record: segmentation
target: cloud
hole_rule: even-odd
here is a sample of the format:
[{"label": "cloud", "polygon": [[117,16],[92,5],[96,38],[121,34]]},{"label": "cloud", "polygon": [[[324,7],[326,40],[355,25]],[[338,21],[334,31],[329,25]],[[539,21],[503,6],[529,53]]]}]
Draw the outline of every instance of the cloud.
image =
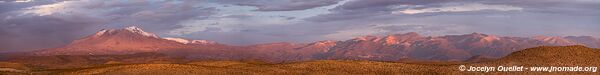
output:
[{"label": "cloud", "polygon": [[20,15],[29,14],[34,14],[38,16],[44,16],[49,15],[60,12],[64,13],[70,11],[65,9],[67,4],[72,4],[73,1],[64,1],[66,2],[57,3],[53,4],[43,5],[31,7],[25,8],[26,10]]},{"label": "cloud", "polygon": [[232,4],[246,6],[253,6],[258,8],[257,11],[285,11],[304,10],[319,7],[331,5],[336,4],[340,1],[343,1],[341,0],[220,0],[216,2],[218,2],[228,4]]},{"label": "cloud", "polygon": [[122,27],[130,25],[137,25],[143,27],[149,31],[153,31],[158,33],[172,29],[179,28],[176,24],[186,20],[193,19],[202,19],[213,14],[217,9],[209,7],[197,6],[203,2],[195,1],[107,1],[85,0],[80,1],[65,1],[57,3],[52,4],[29,7],[22,10],[21,9],[22,15],[44,16],[51,15],[64,15],[68,14],[85,15],[98,18],[105,20],[109,20],[111,22],[104,24],[109,28],[115,28]]},{"label": "cloud", "polygon": [[0,0],[0,13],[3,13],[17,10],[21,10],[21,9],[33,6],[49,4],[54,3],[57,1],[43,0],[38,0],[27,2],[14,2],[14,0]]},{"label": "cloud", "polygon": [[[560,27],[566,30],[576,30],[580,34],[586,31],[589,32],[597,31],[590,28],[579,31],[583,25],[596,24],[588,20],[598,20],[598,18],[589,17],[597,14],[589,13],[592,15],[582,16],[576,16],[568,13],[577,13],[575,11],[586,11],[584,10],[570,10],[573,9],[582,9],[574,7],[584,7],[588,9],[596,7],[586,7],[588,5],[575,5],[581,3],[569,3],[564,6],[570,6],[568,10],[558,6],[550,5],[554,2],[531,0],[533,2],[523,3],[519,3],[519,1],[473,1],[451,0],[402,0],[352,0],[330,9],[326,9],[330,12],[306,18],[299,18],[301,23],[292,22],[285,24],[277,25],[245,26],[222,26],[221,29],[236,28],[249,31],[245,32],[237,32],[241,34],[233,34],[236,32],[226,32],[233,36],[238,35],[235,41],[212,38],[208,38],[217,40],[230,41],[226,43],[245,44],[252,44],[268,42],[276,42],[298,40],[306,40],[310,41],[325,40],[346,40],[357,36],[370,35],[381,35],[410,32],[417,32],[426,35],[437,35],[462,34],[476,32],[486,33],[499,35],[518,36],[543,35],[551,35],[559,33],[563,34],[565,32],[535,31],[541,29],[555,29],[562,25],[568,24],[576,27]],[[419,14],[407,15],[403,13],[393,13],[401,10],[428,10],[427,14]],[[187,35],[204,35],[199,37],[218,37],[218,35],[212,36],[208,34],[220,34],[216,33],[196,32]],[[551,10],[546,7],[554,7],[562,9],[550,11],[560,11],[560,13],[547,13],[539,10]],[[553,19],[553,22],[548,22],[537,20],[540,18],[549,19]],[[444,11],[430,10],[428,9],[439,9],[444,7]],[[247,24],[257,24],[253,22],[239,22]],[[582,17],[577,20],[565,18]]]},{"label": "cloud", "polygon": [[34,49],[54,47],[66,44],[73,40],[86,36],[100,29],[107,28],[120,28],[125,26],[134,25],[139,26],[148,31],[158,33],[175,29],[181,26],[175,25],[185,20],[198,19],[202,19],[213,14],[217,10],[214,8],[198,6],[201,2],[195,1],[115,1],[93,0],[83,0],[79,1],[68,1],[54,2],[47,4],[40,3],[40,5],[30,5],[30,3],[35,3],[36,1],[25,3],[11,3],[11,4],[23,7],[12,7],[13,9],[0,13],[0,21],[2,37],[0,37],[0,41],[10,41],[0,43],[3,47],[0,48],[0,50],[29,50]]},{"label": "cloud", "polygon": [[[413,2],[409,1],[391,0],[351,0],[347,2],[345,2],[345,3],[335,7],[336,8],[329,9],[330,13],[317,15],[312,17],[306,18],[303,20],[318,22],[324,22],[335,21],[344,20],[361,19],[377,16],[389,14],[390,11],[393,11],[393,9],[389,9],[390,6],[397,5],[412,3],[426,3],[430,1],[428,0],[420,2],[422,1],[417,1]],[[436,2],[438,1],[432,0],[432,2]]]},{"label": "cloud", "polygon": [[[71,1],[35,0],[28,2],[13,2],[16,0],[0,0],[0,17],[0,42],[0,50],[18,50],[23,49],[46,48],[50,47],[47,43],[56,46],[65,44],[70,41],[92,33],[103,28],[119,28],[129,25],[138,25],[147,31],[156,33],[163,37],[181,37],[193,39],[201,39],[212,40],[227,44],[244,45],[275,42],[309,42],[321,40],[344,40],[363,35],[381,35],[410,32],[418,32],[424,35],[436,35],[457,34],[477,32],[492,34],[516,36],[543,35],[585,35],[600,36],[592,32],[598,32],[600,9],[599,2],[591,0],[133,0],[129,1],[105,0],[75,0]],[[36,45],[29,47],[18,47],[26,45]],[[541,30],[558,30],[556,31],[539,31]]]},{"label": "cloud", "polygon": [[489,5],[478,3],[467,3],[463,4],[458,4],[446,5],[439,7],[426,8],[418,9],[406,9],[390,12],[393,14],[411,14],[430,13],[434,13],[453,12],[460,12],[479,11],[487,10],[500,11],[519,11],[524,9],[520,7],[519,7],[504,5]]},{"label": "cloud", "polygon": [[[511,1],[499,0],[483,1],[479,0],[475,1],[451,0],[407,0],[403,1],[397,0],[354,0],[329,10],[332,12],[307,18],[303,20],[322,24],[315,25],[313,26],[352,27],[350,28],[332,28],[324,32],[334,32],[323,36],[330,38],[342,39],[354,36],[376,34],[388,34],[408,32],[417,32],[430,35],[437,35],[456,34],[476,32],[486,33],[499,35],[516,36],[549,35],[568,35],[567,33],[575,35],[580,35],[585,34],[598,36],[595,34],[589,34],[589,32],[597,32],[592,28],[598,28],[598,26],[590,26],[599,24],[600,22],[595,22],[590,20],[600,20],[600,18],[590,16],[598,16],[598,3],[575,1],[549,0],[535,0]],[[393,25],[391,26],[383,26],[379,28],[371,28],[370,25]],[[562,31],[536,31],[539,30],[547,30],[549,29]],[[326,24],[328,23],[336,23],[336,25]],[[542,20],[552,20],[551,22]]]},{"label": "cloud", "polygon": [[322,22],[346,20],[361,18],[367,18],[379,16],[390,16],[401,14],[429,13],[421,16],[447,15],[448,13],[443,12],[456,12],[450,14],[460,14],[458,12],[463,12],[471,14],[484,14],[507,13],[512,13],[506,11],[514,11],[538,13],[559,14],[564,14],[586,16],[592,16],[597,15],[600,11],[594,11],[600,9],[599,2],[583,1],[550,0],[523,0],[517,1],[495,0],[416,0],[418,1],[412,0],[353,0],[329,10],[332,12],[304,19],[308,21]]},{"label": "cloud", "polygon": [[15,0],[17,1],[13,1],[16,2],[30,2],[34,0]]},{"label": "cloud", "polygon": [[[94,32],[88,30],[106,21],[101,20],[87,16],[73,15],[55,16],[57,15],[50,15],[48,16],[28,16],[26,17],[20,16],[8,19],[0,20],[0,37],[0,41],[4,41],[0,43],[0,50],[19,50],[23,51],[28,50],[43,48],[57,47],[58,46],[63,45],[86,34]],[[5,14],[1,16],[5,16]]]},{"label": "cloud", "polygon": [[356,37],[370,35],[381,36],[393,34],[398,34],[410,32],[416,32],[421,34],[430,35],[440,35],[453,34],[466,33],[463,30],[465,29],[464,25],[432,25],[412,24],[378,24],[374,25],[364,25],[340,30],[335,32],[335,33],[324,35],[326,38],[333,39],[350,39]]}]

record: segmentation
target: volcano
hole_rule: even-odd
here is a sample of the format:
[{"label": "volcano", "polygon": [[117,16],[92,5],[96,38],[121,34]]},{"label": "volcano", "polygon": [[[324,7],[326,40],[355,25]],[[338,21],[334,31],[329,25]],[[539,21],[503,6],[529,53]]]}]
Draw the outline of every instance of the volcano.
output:
[{"label": "volcano", "polygon": [[[78,40],[76,40],[69,44],[63,47],[43,50],[35,53],[37,55],[95,55],[118,54],[129,54],[145,52],[158,52],[172,50],[183,49],[187,49],[195,47],[186,43],[179,43],[181,42],[161,38],[154,34],[141,30],[143,29],[133,26],[122,29],[105,29],[101,30],[94,34]],[[214,43],[205,43],[208,44],[216,44]]]}]

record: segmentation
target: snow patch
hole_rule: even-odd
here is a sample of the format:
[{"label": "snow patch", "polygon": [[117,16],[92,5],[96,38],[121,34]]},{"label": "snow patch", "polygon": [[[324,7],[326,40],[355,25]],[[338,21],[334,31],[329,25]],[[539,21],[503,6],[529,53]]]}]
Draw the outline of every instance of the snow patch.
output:
[{"label": "snow patch", "polygon": [[99,36],[103,35],[109,31],[105,29],[101,29],[103,30],[97,32],[95,35],[95,36]]},{"label": "snow patch", "polygon": [[489,36],[482,38],[482,39],[487,42],[491,42],[496,40],[500,40],[501,39],[495,36]]},{"label": "snow patch", "polygon": [[162,38],[168,40],[173,41],[184,44],[215,44],[217,43],[213,41],[203,40],[189,40],[181,38]]},{"label": "snow patch", "polygon": [[565,39],[561,37],[553,36],[536,36],[532,38],[534,39],[545,42],[557,44],[567,44],[571,45],[572,44],[576,44],[576,42],[573,42],[569,40]]},{"label": "snow patch", "polygon": [[154,35],[156,34],[146,32],[141,29],[141,28],[135,26],[131,26],[124,29],[127,30],[131,32],[140,34],[144,36],[158,38],[158,36]]},{"label": "snow patch", "polygon": [[180,38],[162,38],[164,39],[177,42],[184,44],[186,44],[190,43],[190,41],[186,39]]},{"label": "snow patch", "polygon": [[192,42],[190,43],[195,44],[214,44],[217,42],[205,40],[192,40]]}]

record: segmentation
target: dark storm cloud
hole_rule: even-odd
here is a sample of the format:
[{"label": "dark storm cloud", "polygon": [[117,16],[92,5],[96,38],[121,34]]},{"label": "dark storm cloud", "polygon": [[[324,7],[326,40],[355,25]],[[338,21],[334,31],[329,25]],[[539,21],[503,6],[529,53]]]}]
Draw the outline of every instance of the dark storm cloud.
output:
[{"label": "dark storm cloud", "polygon": [[228,4],[232,4],[246,6],[253,6],[258,8],[257,11],[284,11],[303,10],[308,9],[325,6],[332,5],[337,3],[343,0],[219,0],[216,2]]}]

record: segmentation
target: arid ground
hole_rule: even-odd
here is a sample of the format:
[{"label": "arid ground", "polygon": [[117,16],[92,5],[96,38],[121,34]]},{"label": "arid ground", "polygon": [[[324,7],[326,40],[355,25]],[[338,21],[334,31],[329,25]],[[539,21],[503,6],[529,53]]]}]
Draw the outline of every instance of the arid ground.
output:
[{"label": "arid ground", "polygon": [[22,64],[5,62],[0,63],[2,74],[15,75],[25,75],[32,74],[37,75],[54,74],[77,75],[162,75],[196,75],[200,74],[221,75],[255,75],[274,74],[278,75],[283,74],[315,74],[344,75],[386,74],[384,75],[396,74],[425,74],[429,75],[434,74],[555,74],[559,75],[564,74],[599,74],[596,72],[531,72],[527,70],[523,72],[474,72],[460,71],[458,67],[462,65],[469,66],[525,66],[525,67],[540,66],[599,66],[600,57],[600,50],[589,48],[582,46],[543,46],[515,52],[503,58],[492,60],[484,60],[476,62],[387,62],[365,61],[339,60],[327,60],[300,62],[272,64],[273,63],[251,62],[227,61],[199,61],[187,63],[181,63],[173,64],[165,63],[135,64],[129,64],[121,62],[108,62],[103,65],[96,65],[89,67],[84,67],[61,69],[34,69]]}]

